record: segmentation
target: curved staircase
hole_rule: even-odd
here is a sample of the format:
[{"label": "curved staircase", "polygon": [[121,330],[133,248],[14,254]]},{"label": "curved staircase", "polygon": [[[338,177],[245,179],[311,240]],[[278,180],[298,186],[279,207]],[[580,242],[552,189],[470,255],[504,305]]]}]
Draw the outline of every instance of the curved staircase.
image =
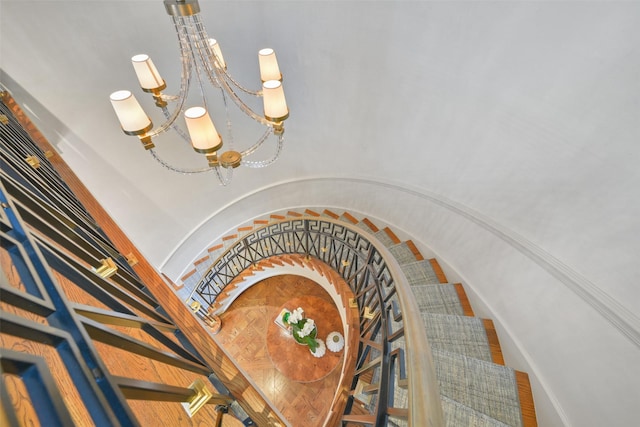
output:
[{"label": "curved staircase", "polygon": [[[389,228],[379,229],[368,219],[359,220],[347,212],[339,215],[325,209],[321,214],[307,209],[304,213],[288,212],[287,216],[273,214],[269,220],[256,220],[253,227],[241,227],[236,234],[223,238],[221,242],[207,250],[207,254],[194,263],[194,269],[182,277],[183,286],[175,290],[187,302],[192,292],[213,264],[231,244],[254,230],[272,222],[283,221],[288,218],[306,216],[325,216],[360,228],[383,244],[397,261],[409,284],[418,306],[431,350],[440,392],[440,397],[445,426],[537,426],[534,404],[527,374],[505,366],[496,331],[491,320],[475,317],[462,285],[458,283],[448,283],[444,273],[435,259],[424,259],[412,241],[401,241]],[[221,309],[224,298],[233,298],[234,291],[225,288],[208,312]],[[394,393],[393,407],[406,407],[406,393]],[[406,421],[400,418],[389,418],[389,425],[407,425]],[[262,264],[260,268],[277,268],[276,264]],[[359,410],[368,410],[373,403],[363,404]],[[402,387],[403,379],[396,378],[397,387]],[[283,259],[284,263],[301,261]],[[236,295],[243,290],[235,288]],[[370,380],[375,384],[375,377]]]}]

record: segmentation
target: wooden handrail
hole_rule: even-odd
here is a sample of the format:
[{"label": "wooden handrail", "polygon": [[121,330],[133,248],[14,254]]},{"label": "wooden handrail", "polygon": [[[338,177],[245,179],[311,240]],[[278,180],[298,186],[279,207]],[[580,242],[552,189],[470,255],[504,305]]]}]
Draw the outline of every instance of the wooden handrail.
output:
[{"label": "wooden handrail", "polygon": [[385,261],[395,280],[400,283],[396,283],[396,292],[402,308],[406,353],[406,365],[411,368],[411,373],[408,377],[409,409],[409,426],[438,427],[444,425],[444,421],[440,399],[440,393],[430,347],[418,305],[409,285],[396,259],[384,248],[380,250],[386,252]]}]

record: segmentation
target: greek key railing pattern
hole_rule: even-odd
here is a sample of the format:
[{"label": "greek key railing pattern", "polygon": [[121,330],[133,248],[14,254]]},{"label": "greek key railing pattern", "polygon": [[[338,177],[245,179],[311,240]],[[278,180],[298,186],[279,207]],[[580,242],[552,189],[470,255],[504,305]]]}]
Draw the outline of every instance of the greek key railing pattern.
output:
[{"label": "greek key railing pattern", "polygon": [[[356,297],[360,314],[360,342],[355,374],[351,389],[352,393],[343,418],[343,423],[354,421],[375,425],[386,425],[389,420],[406,420],[408,402],[406,389],[407,375],[405,363],[405,348],[403,320],[394,279],[380,249],[356,228],[327,218],[311,217],[301,217],[270,224],[243,237],[227,250],[208,270],[195,289],[192,298],[199,301],[204,309],[212,305],[219,294],[239,273],[263,259],[279,255],[300,254],[316,258],[331,266],[349,285]],[[366,378],[365,402],[369,415],[352,415],[356,387],[360,378]]]}]

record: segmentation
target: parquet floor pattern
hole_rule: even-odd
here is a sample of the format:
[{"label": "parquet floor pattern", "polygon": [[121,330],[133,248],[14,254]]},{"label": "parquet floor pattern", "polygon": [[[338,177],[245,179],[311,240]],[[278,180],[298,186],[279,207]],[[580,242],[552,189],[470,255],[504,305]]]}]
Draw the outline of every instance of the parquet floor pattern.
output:
[{"label": "parquet floor pattern", "polygon": [[264,394],[289,422],[292,426],[309,427],[321,426],[328,412],[339,382],[343,361],[327,376],[319,381],[308,383],[301,383],[290,380],[275,368],[268,354],[266,342],[267,328],[279,313],[279,308],[291,299],[302,294],[317,296],[334,303],[328,293],[318,284],[306,278],[293,275],[284,275],[267,279],[254,285],[240,296],[220,318],[223,326],[215,338],[219,343],[251,378]]}]

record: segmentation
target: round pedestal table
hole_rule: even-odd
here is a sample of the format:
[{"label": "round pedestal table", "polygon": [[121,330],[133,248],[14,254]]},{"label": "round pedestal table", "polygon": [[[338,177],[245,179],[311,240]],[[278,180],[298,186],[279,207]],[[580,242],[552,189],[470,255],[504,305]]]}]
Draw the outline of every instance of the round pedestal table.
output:
[{"label": "round pedestal table", "polygon": [[[321,357],[314,357],[308,346],[299,344],[294,340],[289,331],[279,325],[275,320],[269,323],[267,331],[267,351],[275,367],[284,375],[293,381],[302,382],[312,382],[320,380],[332,372],[342,359],[343,351],[335,353],[328,351]],[[291,311],[299,307],[303,308],[306,318],[314,319],[318,332],[317,339],[324,341],[329,333],[333,331],[343,331],[342,322],[337,307],[331,302],[315,296],[300,296],[290,300],[280,308],[279,313],[284,309]]]}]

